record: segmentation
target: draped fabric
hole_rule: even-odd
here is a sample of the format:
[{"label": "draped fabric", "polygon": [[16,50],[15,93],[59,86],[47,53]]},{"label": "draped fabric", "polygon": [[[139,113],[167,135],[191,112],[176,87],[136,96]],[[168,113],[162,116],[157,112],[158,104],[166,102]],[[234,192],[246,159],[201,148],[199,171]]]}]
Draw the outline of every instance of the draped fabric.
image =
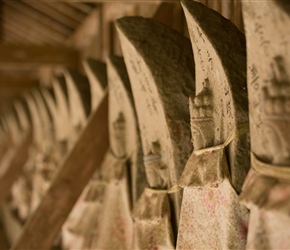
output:
[{"label": "draped fabric", "polygon": [[171,219],[169,201],[168,195],[166,191],[164,192],[157,190],[146,188],[138,200],[132,213],[132,215],[134,222],[134,231],[133,244],[131,249],[135,249],[166,250],[175,249],[171,224]]},{"label": "draped fabric", "polygon": [[248,212],[246,208],[239,204],[239,198],[230,181],[230,175],[224,150],[224,147],[218,146],[203,150],[193,152],[186,165],[178,185],[184,188],[177,243],[177,249],[244,249],[246,244],[248,217]]},{"label": "draped fabric", "polygon": [[95,173],[95,176],[89,182],[63,227],[62,232],[62,245],[64,249],[130,249],[133,232],[133,225],[131,215],[131,198],[127,175],[127,158],[120,159],[116,157],[109,151],[106,155],[103,163],[101,173]]},{"label": "draped fabric", "polygon": [[62,229],[62,245],[63,249],[89,249],[94,239],[98,237],[99,229],[99,222],[102,215],[103,209],[103,204],[102,202],[105,185],[105,183],[99,180],[92,179],[86,187],[69,216],[67,220]]},{"label": "draped fabric", "polygon": [[251,213],[249,224],[247,244],[247,249],[289,249],[290,243],[290,220],[289,216],[290,202],[290,181],[289,179],[290,169],[285,167],[273,166],[260,162],[252,153],[252,168],[249,173],[244,184],[241,196],[241,202],[250,209]]},{"label": "draped fabric", "polygon": [[127,162],[126,158],[118,159],[110,152],[111,162],[108,171],[110,173],[108,182],[107,183],[104,195],[104,199],[102,209],[104,212],[100,221],[99,236],[95,238],[91,246],[91,249],[131,249],[131,244],[133,232],[133,224],[131,216],[131,201],[130,190],[128,185],[127,170]]}]

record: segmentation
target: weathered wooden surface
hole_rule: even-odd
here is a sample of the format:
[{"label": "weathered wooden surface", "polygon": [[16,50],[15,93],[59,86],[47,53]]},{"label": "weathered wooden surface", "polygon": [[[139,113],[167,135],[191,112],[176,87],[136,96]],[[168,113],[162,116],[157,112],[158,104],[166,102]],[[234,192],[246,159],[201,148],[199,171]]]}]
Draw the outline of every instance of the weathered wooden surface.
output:
[{"label": "weathered wooden surface", "polygon": [[[196,78],[195,93],[189,98],[189,106],[191,117],[191,131],[194,150],[187,163],[178,185],[184,188],[177,243],[177,249],[244,249],[246,242],[246,235],[239,233],[244,230],[241,221],[247,223],[248,214],[247,209],[239,204],[238,196],[240,192],[249,167],[249,144],[245,133],[240,137],[238,133],[232,142],[228,145],[213,149],[212,147],[224,144],[233,132],[239,129],[241,124],[247,125],[248,119],[248,111],[245,74],[246,70],[245,36],[229,21],[216,12],[197,2],[182,0],[182,4],[187,22],[195,61]],[[231,34],[231,40],[227,37]]]},{"label": "weathered wooden surface", "polygon": [[77,27],[72,36],[70,36],[66,42],[67,45],[80,51],[80,58],[85,59],[83,58],[90,57],[101,59],[102,57],[102,49],[103,45],[100,41],[103,34],[101,29],[102,21],[102,11],[100,7],[92,10],[82,23]]},{"label": "weathered wooden surface", "polygon": [[[245,75],[246,71],[246,59],[245,36],[230,22],[217,13],[199,3],[192,3],[191,1],[184,0],[182,2],[187,22],[195,59],[196,69],[196,100],[194,95],[190,101],[192,133],[195,149],[200,149],[224,143],[234,129],[240,124],[248,122],[248,112],[246,79]],[[232,183],[238,194],[241,190],[243,182],[249,168],[249,153],[246,149],[247,145],[247,136],[246,135],[237,139],[231,144],[229,158],[231,177]],[[199,107],[204,110],[205,116],[198,112]],[[203,15],[207,15],[207,20],[203,21]],[[228,37],[229,33],[233,36],[230,40]]]},{"label": "weathered wooden surface", "polygon": [[104,93],[105,89],[107,86],[107,80],[106,65],[103,63],[99,61],[95,60],[91,58],[88,58],[84,60],[83,64],[90,84],[91,102],[91,110],[95,110],[97,107]]},{"label": "weathered wooden surface", "polygon": [[19,144],[15,149],[13,153],[13,155],[10,162],[9,161],[9,166],[2,176],[1,174],[0,181],[0,205],[8,195],[12,186],[13,182],[14,182],[21,172],[22,168],[27,160],[29,155],[29,147],[31,146],[32,142],[32,135],[31,130],[28,130],[23,136],[23,138]]},{"label": "weathered wooden surface", "polygon": [[287,130],[289,127],[290,122],[287,108],[289,83],[289,68],[290,63],[289,56],[290,52],[289,45],[290,38],[287,26],[289,22],[289,13],[286,12],[287,3],[284,4],[285,10],[277,4],[284,1],[268,1],[264,3],[245,2],[243,5],[246,29],[248,62],[248,81],[251,128],[251,139],[252,151],[260,158],[269,163],[281,165],[290,165],[289,134]]},{"label": "weathered wooden surface", "polygon": [[289,31],[290,19],[290,2],[281,0],[270,0],[268,1],[243,1],[243,12],[247,42],[247,73],[249,96],[250,130],[251,134],[251,170],[245,182],[241,196],[241,200],[250,210],[250,217],[248,231],[247,249],[290,249],[290,221],[289,217],[290,183],[290,114],[289,109],[290,91],[290,35]]},{"label": "weathered wooden surface", "polygon": [[80,135],[79,139],[64,162],[63,165],[57,174],[45,196],[36,210],[31,216],[24,228],[19,240],[11,249],[46,249],[50,248],[54,240],[62,225],[82,191],[94,172],[99,166],[108,147],[108,98],[106,94],[98,109],[93,113],[89,119],[87,126]]},{"label": "weathered wooden surface", "polygon": [[[174,31],[163,25],[151,19],[147,19],[139,17],[125,17],[116,21],[117,30],[118,30],[125,61],[129,76],[136,107],[144,158],[144,162],[147,180],[151,188],[160,189],[166,189],[176,184],[182,172],[187,159],[192,151],[192,146],[190,138],[190,131],[188,103],[188,98],[194,91],[195,78],[194,75],[194,63],[192,55],[190,41],[179,33]],[[171,213],[173,225],[173,229],[177,231],[177,226],[179,219],[179,212],[182,194],[180,192],[172,195],[170,200],[172,204],[173,211],[166,213],[166,217]],[[171,224],[167,224],[165,235],[169,237],[166,247],[172,247]],[[152,222],[155,218],[154,212],[152,212]],[[149,227],[148,230],[152,233],[154,229]],[[156,206],[164,207],[161,203]],[[164,233],[161,240],[164,240]],[[159,223],[158,226],[164,228]],[[154,206],[152,203],[151,210]]]},{"label": "weathered wooden surface", "polygon": [[140,135],[134,101],[129,79],[123,58],[111,56],[107,61],[108,76],[109,82],[109,120],[110,142],[110,146],[113,153],[115,155],[119,158],[127,157],[130,174],[129,185],[132,192],[130,195],[134,204],[143,191],[147,181],[146,182],[145,169],[143,163],[143,155]]},{"label": "weathered wooden surface", "polygon": [[[92,238],[97,238],[98,235],[99,219],[101,219],[100,211],[103,204],[103,199],[102,195],[104,190],[105,183],[101,180],[100,173],[100,169],[97,169],[86,186],[64,224],[62,227],[62,247],[66,249],[82,248],[86,249],[92,247]],[[94,112],[99,106],[106,91],[107,83],[107,78],[106,65],[100,61],[96,61],[90,58],[84,61],[84,65],[89,81],[90,91],[91,107],[90,105],[91,112]],[[87,80],[84,76],[80,77],[80,74],[78,78],[74,77],[75,84],[81,85],[85,82],[87,85]],[[78,100],[83,106],[90,104],[87,100]],[[79,98],[75,95],[68,98],[73,102],[73,98]],[[86,213],[86,219],[82,218]],[[68,93],[73,93],[72,90]],[[104,164],[102,163],[101,170]],[[84,127],[84,124],[80,125]],[[105,161],[107,159],[105,155]]]}]

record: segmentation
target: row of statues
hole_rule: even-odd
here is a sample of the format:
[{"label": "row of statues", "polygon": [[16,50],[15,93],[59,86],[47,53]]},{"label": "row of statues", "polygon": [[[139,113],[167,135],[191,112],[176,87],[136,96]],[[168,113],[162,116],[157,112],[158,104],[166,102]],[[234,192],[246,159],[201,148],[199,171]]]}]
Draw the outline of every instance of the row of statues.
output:
[{"label": "row of statues", "polygon": [[107,92],[109,97],[109,138],[110,146],[101,164],[83,190],[54,243],[65,249],[284,249],[290,248],[289,214],[290,178],[289,109],[290,92],[288,70],[290,63],[288,58],[290,38],[287,29],[290,20],[289,3],[281,0],[270,0],[265,2],[243,1],[243,9],[246,37],[233,24],[219,14],[200,3],[189,0],[182,0],[181,4],[186,18],[190,39],[153,20],[140,17],[125,17],[115,21],[124,57],[110,56],[104,63],[90,59],[84,60],[84,67],[87,77],[68,69],[55,79],[51,88],[34,90],[15,101],[13,108],[1,116],[1,143],[10,146],[1,159],[0,172],[7,167],[16,148],[32,126],[33,140],[28,158],[20,175],[13,184],[9,198],[3,204],[3,220],[11,242],[16,242],[22,226],[38,207],[70,151],[77,143],[88,122],[94,114]]}]

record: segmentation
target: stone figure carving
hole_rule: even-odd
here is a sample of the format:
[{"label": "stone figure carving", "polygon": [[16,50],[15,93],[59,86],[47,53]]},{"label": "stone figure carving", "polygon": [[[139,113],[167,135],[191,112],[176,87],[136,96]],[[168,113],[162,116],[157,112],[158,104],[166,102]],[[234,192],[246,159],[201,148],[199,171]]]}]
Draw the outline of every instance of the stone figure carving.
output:
[{"label": "stone figure carving", "polygon": [[[188,98],[194,91],[194,65],[189,40],[176,32],[151,19],[146,19],[139,17],[125,17],[116,21],[122,49],[130,80],[137,113],[143,151],[146,175],[150,188],[146,188],[134,206],[133,212],[134,228],[133,244],[130,249],[146,249],[151,248],[174,249],[174,238],[172,226],[172,220],[175,227],[178,223],[180,205],[181,193],[175,193],[169,196],[166,191],[177,182],[183,169],[183,165],[189,155],[191,149]],[[170,209],[169,202],[172,202],[174,209]]]},{"label": "stone figure carving", "polygon": [[126,141],[126,127],[125,120],[124,116],[122,112],[120,112],[117,119],[112,123],[113,128],[113,132],[112,136],[113,136],[117,143],[116,144],[115,155],[116,153],[117,158],[122,158],[126,157],[126,147],[125,149]]},{"label": "stone figure carving", "polygon": [[290,139],[287,134],[282,133],[289,128],[290,122],[290,114],[289,110],[290,96],[290,84],[288,75],[283,61],[283,57],[278,56],[273,59],[273,62],[271,63],[272,73],[272,78],[269,84],[263,87],[262,90],[263,116],[262,114],[263,124],[263,129],[265,133],[265,146],[269,151],[269,155],[273,158],[267,160],[275,164],[282,164],[287,165],[290,161]]},{"label": "stone figure carving", "polygon": [[[111,148],[106,155],[100,172],[96,172],[93,178],[88,184],[86,188],[70,215],[67,221],[63,227],[63,237],[62,246],[66,249],[82,248],[89,249],[121,249],[127,249],[131,240],[132,230],[130,226],[131,220],[130,214],[131,200],[131,193],[129,189],[130,181],[127,177],[128,155],[137,154],[134,152],[128,152],[126,145],[128,142],[128,134],[132,134],[136,128],[126,119],[131,119],[133,109],[128,101],[127,91],[124,87],[126,79],[121,76],[126,73],[125,67],[118,67],[123,63],[121,58],[108,58],[109,89],[109,111]],[[92,65],[91,59],[89,67],[91,85],[95,84],[99,84],[99,88],[94,85],[95,90],[105,87],[100,84],[100,79],[104,78],[102,69],[104,65],[99,63]],[[138,152],[138,148],[135,143],[132,147]],[[92,99],[96,93],[92,92]],[[119,95],[123,98],[119,101]],[[100,68],[96,68],[99,64]],[[120,70],[123,74],[119,74]],[[93,103],[100,103],[98,101]]]},{"label": "stone figure carving", "polygon": [[248,234],[247,249],[286,249],[290,247],[289,219],[288,213],[289,207],[288,202],[290,195],[289,188],[290,172],[289,168],[290,164],[289,129],[290,122],[289,107],[289,68],[290,64],[289,47],[290,36],[287,28],[290,22],[289,1],[272,0],[265,2],[257,3],[253,1],[243,1],[243,12],[247,42],[247,62],[248,66],[247,75],[248,80],[251,134],[251,169],[244,184],[241,200],[250,210],[250,216]]},{"label": "stone figure carving", "polygon": [[166,189],[168,186],[168,169],[166,165],[162,160],[161,149],[161,147],[158,141],[152,143],[152,148],[146,156],[144,156],[144,162],[146,174],[149,186],[153,188],[157,188]]},{"label": "stone figure carving", "polygon": [[[217,13],[197,2],[183,0],[182,4],[185,14],[192,45],[196,68],[196,94],[189,99],[190,107],[192,141],[194,150],[187,163],[177,186],[184,188],[177,242],[177,249],[241,249],[245,247],[246,241],[245,228],[247,224],[247,210],[239,204],[238,194],[241,190],[242,185],[248,169],[249,154],[248,150],[247,135],[238,135],[243,133],[241,129],[247,121],[247,99],[246,84],[244,75],[246,70],[245,43],[244,37],[234,25]],[[227,34],[231,34],[232,38],[229,42]]]},{"label": "stone figure carving", "polygon": [[[99,220],[102,214],[103,198],[105,184],[101,177],[100,171],[96,171],[92,178],[85,188],[67,219],[62,228],[62,240],[61,244],[63,249],[73,249],[77,248],[82,249],[87,249],[91,248],[94,241],[98,236]],[[66,86],[65,84],[68,96],[68,105],[70,108],[67,113],[71,128],[74,132],[73,138],[68,138],[72,145],[76,139],[79,132],[85,124],[90,112],[95,110],[103,97],[105,87],[107,83],[102,80],[107,78],[103,76],[104,72],[99,69],[98,71],[85,63],[84,62],[89,79],[77,72],[68,70],[65,72]],[[63,105],[64,95],[59,96],[59,103]],[[104,63],[99,63],[101,69],[104,69]],[[107,165],[106,160],[103,165]],[[95,79],[102,79],[99,81]]]},{"label": "stone figure carving", "polygon": [[[200,149],[209,147],[214,144],[215,135],[214,137],[215,129],[214,119],[213,112],[213,103],[212,96],[211,92],[208,87],[205,86],[200,93],[196,96],[190,97],[189,102],[189,106],[191,118],[191,122],[192,140],[194,144],[194,149]],[[205,80],[208,81],[208,79]]]},{"label": "stone figure carving", "polygon": [[104,208],[106,212],[100,222],[100,235],[96,242],[95,248],[104,249],[131,249],[131,245],[133,234],[133,224],[131,214],[132,204],[135,203],[145,185],[145,176],[142,158],[142,151],[134,104],[129,80],[123,57],[110,56],[107,60],[109,95],[109,124],[111,152],[110,153],[111,162],[107,169],[104,169],[104,175],[113,171],[114,175],[108,177],[104,199]]}]

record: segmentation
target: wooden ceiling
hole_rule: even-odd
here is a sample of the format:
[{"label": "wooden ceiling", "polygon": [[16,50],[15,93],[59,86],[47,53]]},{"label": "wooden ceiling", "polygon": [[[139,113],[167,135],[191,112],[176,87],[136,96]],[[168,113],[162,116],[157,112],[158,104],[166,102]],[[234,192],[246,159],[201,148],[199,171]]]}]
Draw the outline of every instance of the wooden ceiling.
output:
[{"label": "wooden ceiling", "polygon": [[1,3],[1,42],[10,44],[49,45],[63,45],[68,38],[72,35],[74,31],[91,11],[96,7],[96,3],[74,2],[60,2],[54,1],[49,2],[10,0],[2,0]]},{"label": "wooden ceiling", "polygon": [[79,1],[79,2],[70,1],[68,2],[59,1],[15,0],[0,0],[0,99],[0,112],[16,97],[31,88],[39,86],[40,73],[44,79],[56,65],[64,65],[75,68],[78,63],[78,55],[76,50],[67,47],[67,42],[77,29],[94,9],[98,8],[99,4]]}]

